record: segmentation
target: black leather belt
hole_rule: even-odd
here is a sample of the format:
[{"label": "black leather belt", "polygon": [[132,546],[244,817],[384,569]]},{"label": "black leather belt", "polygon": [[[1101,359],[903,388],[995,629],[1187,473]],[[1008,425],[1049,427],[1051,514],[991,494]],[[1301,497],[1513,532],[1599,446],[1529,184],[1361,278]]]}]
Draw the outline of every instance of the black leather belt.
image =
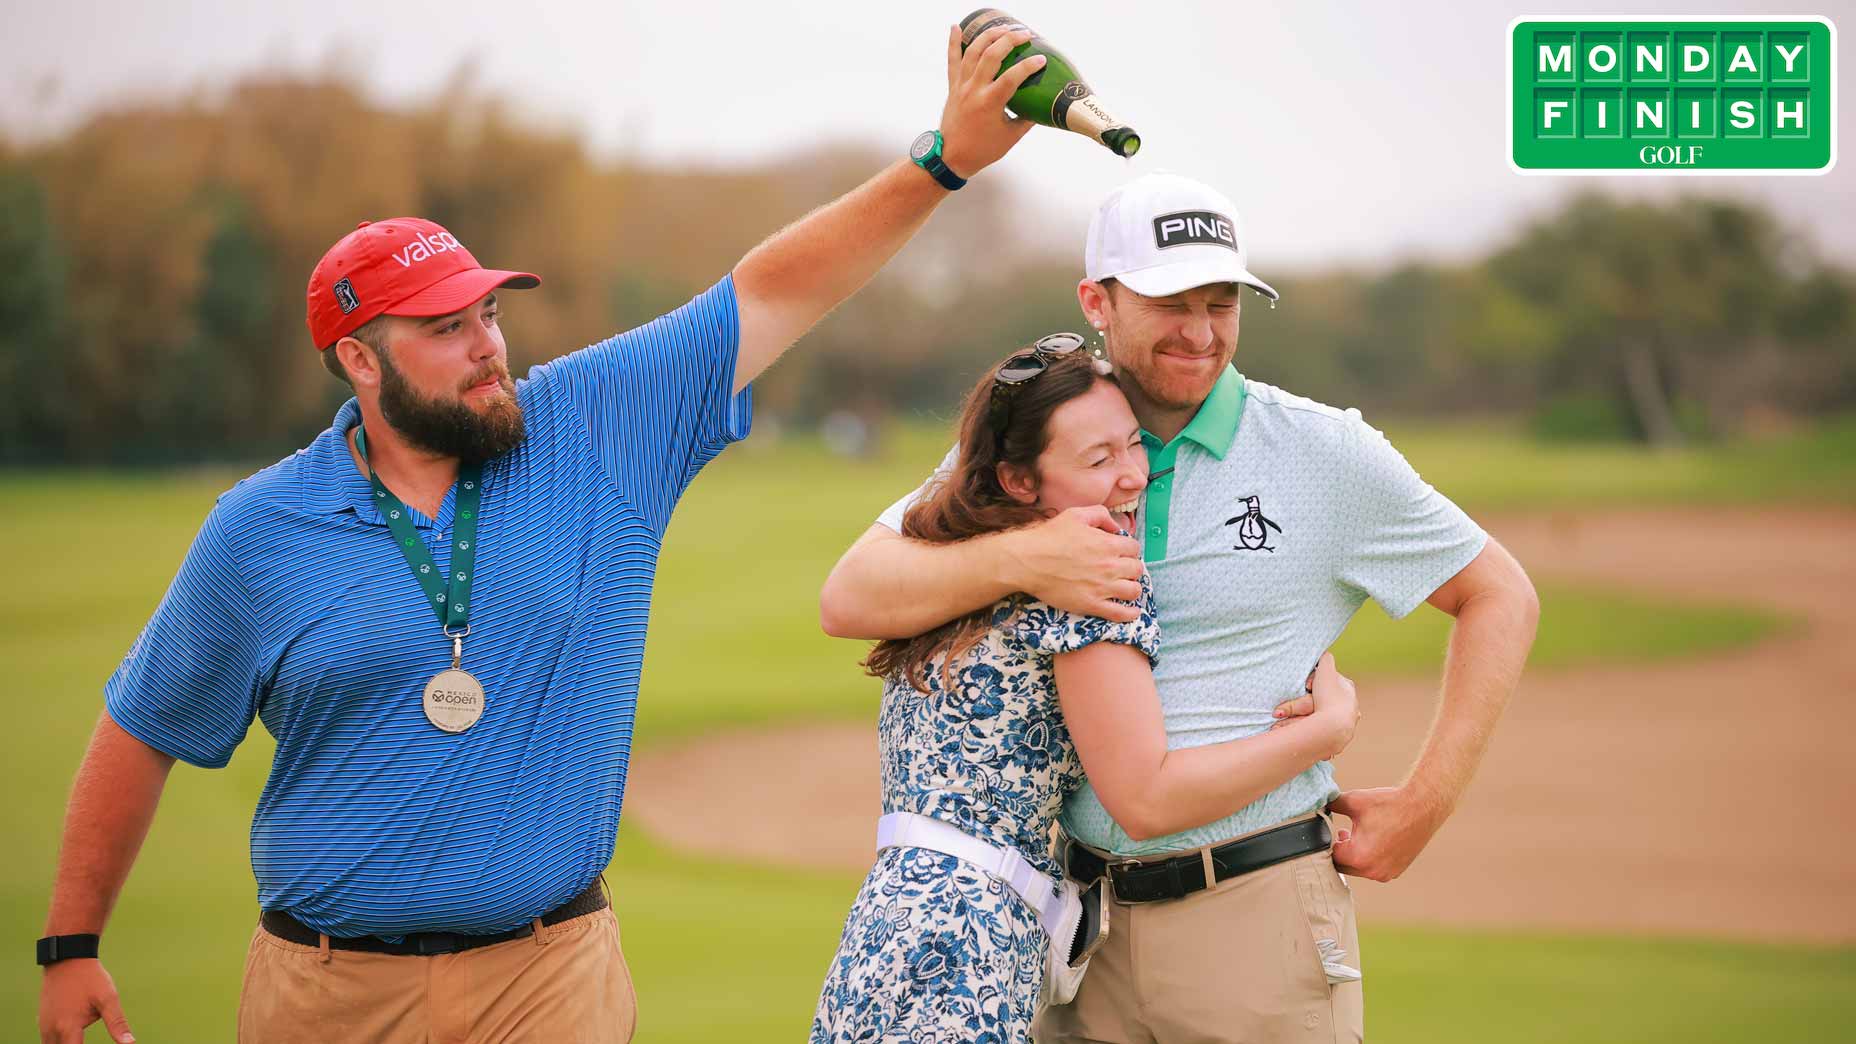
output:
[{"label": "black leather belt", "polygon": [[1068,843],[1066,861],[1070,877],[1088,883],[1107,874],[1112,896],[1121,903],[1141,903],[1177,899],[1206,888],[1211,884],[1328,848],[1333,840],[1327,821],[1319,816],[1281,826],[1210,849],[1215,879],[1206,881],[1204,859],[1200,853],[1147,862],[1130,859],[1107,861],[1073,841]]},{"label": "black leather belt", "polygon": [[[472,935],[443,932],[408,933],[401,942],[392,942],[373,936],[346,938],[329,936],[330,949],[361,951],[386,954],[428,956],[453,953],[533,936],[534,927],[531,922],[509,931],[493,935]],[[609,903],[598,878],[584,891],[563,905],[541,916],[542,925],[552,925],[607,908]],[[320,946],[321,934],[283,911],[266,911],[261,914],[260,925],[269,933],[285,940],[307,946]]]}]

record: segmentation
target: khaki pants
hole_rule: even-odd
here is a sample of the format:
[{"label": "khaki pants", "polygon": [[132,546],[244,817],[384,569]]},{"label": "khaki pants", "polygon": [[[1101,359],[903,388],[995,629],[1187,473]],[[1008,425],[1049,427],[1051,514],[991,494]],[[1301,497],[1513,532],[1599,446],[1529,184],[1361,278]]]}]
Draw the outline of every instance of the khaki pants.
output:
[{"label": "khaki pants", "polygon": [[1363,995],[1360,981],[1329,986],[1316,941],[1337,940],[1347,967],[1361,968],[1352,890],[1335,869],[1329,852],[1321,851],[1233,878],[1179,900],[1111,906],[1109,937],[1092,960],[1074,1002],[1044,1009],[1034,1033],[1039,1044],[1183,1044],[1305,1042],[1349,1044],[1363,1040]]},{"label": "khaki pants", "polygon": [[618,925],[612,908],[543,927],[539,935],[452,954],[422,957],[323,949],[289,942],[258,928],[250,945],[238,1013],[238,1040],[243,1044],[489,1044],[493,1042],[535,1042],[539,1044],[623,1044],[631,1039],[636,1023],[636,997],[620,945]]}]

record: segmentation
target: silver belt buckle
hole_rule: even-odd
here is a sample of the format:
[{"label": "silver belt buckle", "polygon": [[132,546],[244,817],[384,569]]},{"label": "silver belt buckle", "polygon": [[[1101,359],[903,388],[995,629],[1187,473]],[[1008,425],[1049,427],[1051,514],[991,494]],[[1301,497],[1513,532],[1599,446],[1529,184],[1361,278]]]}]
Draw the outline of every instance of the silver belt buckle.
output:
[{"label": "silver belt buckle", "polygon": [[1140,859],[1129,857],[1104,859],[1105,868],[1104,874],[1107,884],[1109,894],[1115,901],[1124,905],[1131,905],[1135,900],[1122,900],[1116,890],[1114,872],[1118,869],[1126,870],[1139,867],[1143,865]]}]

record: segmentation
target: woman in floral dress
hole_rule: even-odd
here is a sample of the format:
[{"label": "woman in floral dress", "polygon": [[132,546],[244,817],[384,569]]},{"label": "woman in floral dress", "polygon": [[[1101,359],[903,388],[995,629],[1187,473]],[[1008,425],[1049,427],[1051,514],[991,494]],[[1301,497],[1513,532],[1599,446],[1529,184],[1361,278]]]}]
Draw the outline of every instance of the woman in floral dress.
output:
[{"label": "woman in floral dress", "polygon": [[[1117,758],[1152,771],[1103,775],[1145,777],[1122,794],[1101,794],[1109,809],[1139,807],[1146,836],[1189,828],[1231,813],[1347,744],[1357,715],[1351,686],[1325,657],[1314,678],[1313,710],[1261,735],[1169,754],[1150,670],[1161,644],[1149,580],[1143,576],[1139,619],[1127,624],[1069,614],[1021,593],[915,639],[879,642],[864,666],[885,681],[879,731],[884,812],[927,816],[991,845],[1015,850],[1039,872],[1062,880],[1049,840],[1065,795],[1083,782],[1085,763]],[[1049,942],[1035,910],[999,877],[940,850],[905,846],[883,848],[854,902],[822,990],[810,1036],[811,1042],[906,1041],[910,1044],[1026,1041],[1038,1010]],[[903,535],[930,541],[950,541],[1021,525],[1074,506],[1101,504],[1129,531],[1147,475],[1138,425],[1116,384],[1073,334],[1049,337],[991,370],[970,394],[962,413],[957,464],[905,516]],[[1078,754],[1064,713],[1099,716],[1085,735],[1114,737]],[[1061,695],[1054,679],[1057,659],[1091,655],[1089,671],[1072,671]]]}]

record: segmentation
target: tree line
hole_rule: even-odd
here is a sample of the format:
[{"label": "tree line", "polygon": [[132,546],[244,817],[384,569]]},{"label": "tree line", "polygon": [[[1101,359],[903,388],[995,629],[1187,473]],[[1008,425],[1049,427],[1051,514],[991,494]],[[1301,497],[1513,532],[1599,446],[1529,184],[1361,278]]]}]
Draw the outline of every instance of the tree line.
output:
[{"label": "tree line", "polygon": [[[357,221],[416,213],[447,225],[484,263],[541,272],[545,286],[512,300],[507,323],[514,371],[651,319],[714,281],[759,238],[870,175],[890,154],[846,145],[751,169],[687,169],[596,157],[572,134],[533,127],[499,99],[474,93],[423,106],[383,106],[333,76],[246,79],[212,98],[152,102],[109,109],[50,141],[0,145],[0,466],[139,465],[264,458],[287,452],[327,423],[347,391],[321,369],[303,323],[303,287],[318,256]],[[1753,204],[1701,198],[1645,204],[1590,195],[1573,199],[1474,261],[1285,276],[1280,309],[1247,297],[1238,365],[1249,374],[1323,400],[1385,414],[1518,412],[1547,434],[1670,442],[1731,432],[1763,418],[1847,409],[1856,399],[1856,277],[1820,258],[1802,236]],[[919,410],[946,417],[977,372],[1012,346],[1080,322],[1073,297],[1081,247],[1060,253],[1013,222],[1024,211],[993,178],[964,191],[888,269],[756,385],[761,410],[801,424],[846,407],[874,420]]]}]

